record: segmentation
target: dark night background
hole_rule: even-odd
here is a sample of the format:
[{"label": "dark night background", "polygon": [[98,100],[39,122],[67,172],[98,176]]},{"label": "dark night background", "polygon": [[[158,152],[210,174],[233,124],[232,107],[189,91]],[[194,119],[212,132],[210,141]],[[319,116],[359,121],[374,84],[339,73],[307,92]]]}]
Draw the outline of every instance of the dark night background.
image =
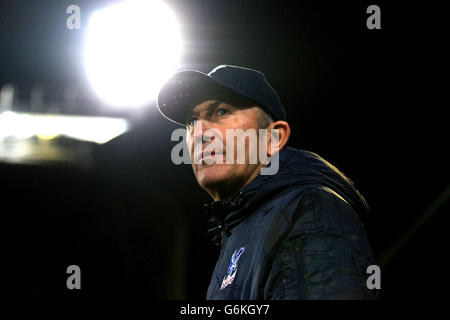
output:
[{"label": "dark night background", "polygon": [[[290,146],[316,152],[339,168],[354,181],[372,208],[370,217],[362,217],[382,273],[381,299],[437,298],[432,294],[446,276],[439,254],[446,235],[445,215],[448,178],[444,105],[438,94],[449,81],[438,83],[432,74],[439,71],[440,43],[444,40],[437,33],[439,19],[433,19],[439,8],[399,4],[395,6],[379,1],[303,1],[281,2],[277,1],[173,0],[168,2],[181,22],[185,47],[182,68],[195,68],[207,73],[218,64],[233,64],[262,70],[285,104],[292,131]],[[3,215],[19,217],[20,223],[31,227],[26,236],[26,259],[31,275],[30,288],[34,296],[143,296],[153,299],[204,299],[218,251],[206,234],[207,222],[202,212],[202,203],[209,201],[207,194],[197,186],[189,165],[174,166],[170,161],[171,133],[176,127],[164,119],[153,104],[139,115],[139,120],[133,130],[95,149],[93,165],[86,167],[65,164],[25,165],[0,163],[0,180]],[[81,48],[85,23],[90,12],[112,1],[8,1],[0,3],[0,84],[13,83],[24,89],[18,93],[25,100],[29,86],[39,82],[47,87],[50,96],[58,96],[63,86],[73,84],[89,88],[81,68]],[[82,291],[66,289],[66,267],[72,264],[80,265],[82,273]],[[71,4],[79,4],[82,13],[80,30],[67,30],[65,9]],[[368,30],[366,9],[369,4],[380,5],[382,30]],[[80,112],[91,113],[96,105],[80,105]]]}]

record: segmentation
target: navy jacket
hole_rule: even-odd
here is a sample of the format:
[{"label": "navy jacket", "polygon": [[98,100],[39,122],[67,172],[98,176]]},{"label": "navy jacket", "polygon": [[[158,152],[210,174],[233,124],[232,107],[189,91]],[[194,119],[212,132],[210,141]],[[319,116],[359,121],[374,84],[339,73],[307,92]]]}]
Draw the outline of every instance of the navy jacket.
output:
[{"label": "navy jacket", "polygon": [[207,299],[231,299],[235,300],[264,299],[371,299],[377,297],[376,290],[368,290],[366,282],[370,275],[366,273],[367,267],[374,264],[373,254],[363,225],[358,215],[365,215],[368,211],[368,207],[364,199],[355,188],[352,182],[333,166],[314,153],[286,147],[280,153],[278,174],[272,175],[260,175],[242,189],[239,193],[228,199],[217,201],[205,206],[206,211],[215,227],[209,230],[215,234],[215,241],[221,245],[220,255],[211,279],[207,294]]}]

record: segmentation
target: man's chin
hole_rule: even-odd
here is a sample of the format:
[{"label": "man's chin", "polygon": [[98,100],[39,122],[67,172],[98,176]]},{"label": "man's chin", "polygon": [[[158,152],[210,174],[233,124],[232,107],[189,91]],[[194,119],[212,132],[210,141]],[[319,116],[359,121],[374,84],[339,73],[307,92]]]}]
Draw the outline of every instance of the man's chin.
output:
[{"label": "man's chin", "polygon": [[208,165],[198,169],[196,176],[198,182],[201,187],[205,189],[213,188],[214,186],[222,184],[230,178],[230,169],[231,169],[229,165],[219,165]]}]

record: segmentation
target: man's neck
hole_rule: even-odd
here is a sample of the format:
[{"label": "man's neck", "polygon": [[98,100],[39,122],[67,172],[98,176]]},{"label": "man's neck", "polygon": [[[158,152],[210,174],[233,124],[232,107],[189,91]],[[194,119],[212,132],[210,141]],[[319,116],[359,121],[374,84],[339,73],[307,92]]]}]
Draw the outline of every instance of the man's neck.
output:
[{"label": "man's neck", "polygon": [[215,201],[224,200],[229,198],[240,191],[247,185],[252,181],[259,175],[261,171],[261,167],[258,168],[258,169],[254,171],[250,177],[246,180],[234,186],[227,185],[225,184],[222,188],[218,188],[213,190],[207,190],[207,191],[213,199]]}]

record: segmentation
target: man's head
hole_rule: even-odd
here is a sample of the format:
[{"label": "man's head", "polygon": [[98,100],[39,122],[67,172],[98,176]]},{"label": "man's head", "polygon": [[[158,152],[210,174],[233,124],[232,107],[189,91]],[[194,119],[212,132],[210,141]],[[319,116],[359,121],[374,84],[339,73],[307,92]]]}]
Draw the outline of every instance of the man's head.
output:
[{"label": "man's head", "polygon": [[[179,72],[161,91],[158,100],[158,106],[162,114],[174,122],[187,125],[187,141],[194,173],[200,186],[208,192],[214,200],[224,199],[236,193],[256,177],[267,163],[261,157],[269,157],[283,148],[289,139],[290,129],[285,119],[284,109],[276,93],[268,83],[260,72],[254,70],[230,66],[222,66],[214,69],[208,76],[194,71]],[[274,139],[272,134],[275,128],[279,139]]]},{"label": "man's head", "polygon": [[[227,102],[219,100],[207,100],[194,107],[186,122],[187,134],[187,142],[194,173],[199,184],[203,188],[216,200],[226,198],[238,191],[257,176],[265,165],[261,160],[258,153],[261,147],[261,143],[266,143],[266,156],[270,156],[270,146],[271,142],[269,133],[267,141],[261,140],[259,129],[271,130],[275,128],[280,131],[278,144],[281,144],[280,150],[287,141],[290,133],[289,125],[284,121],[272,122],[270,116],[257,106],[251,106],[233,105]],[[244,161],[239,161],[239,147],[242,150]]]}]

